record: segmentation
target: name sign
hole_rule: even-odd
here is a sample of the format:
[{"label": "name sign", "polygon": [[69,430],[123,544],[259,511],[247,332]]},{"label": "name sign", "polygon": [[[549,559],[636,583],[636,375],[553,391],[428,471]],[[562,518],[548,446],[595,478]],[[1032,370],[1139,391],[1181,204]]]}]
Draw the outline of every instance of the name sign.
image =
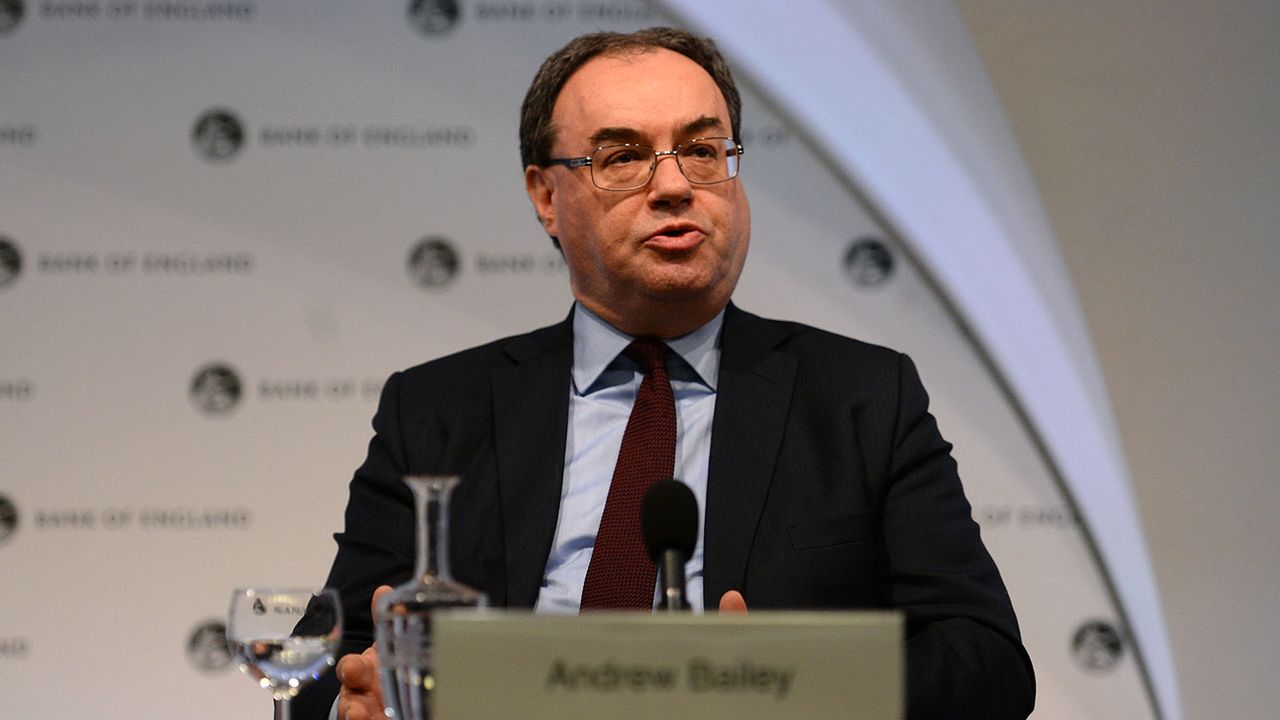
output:
[{"label": "name sign", "polygon": [[491,611],[478,613],[440,613],[434,620],[434,716],[451,720],[554,718],[561,720],[652,720],[656,717],[686,717],[704,720],[776,720],[793,717],[808,720],[900,720],[905,716],[902,618],[894,612],[819,613],[755,612],[747,615],[637,614],[594,613],[580,616],[551,616]]}]

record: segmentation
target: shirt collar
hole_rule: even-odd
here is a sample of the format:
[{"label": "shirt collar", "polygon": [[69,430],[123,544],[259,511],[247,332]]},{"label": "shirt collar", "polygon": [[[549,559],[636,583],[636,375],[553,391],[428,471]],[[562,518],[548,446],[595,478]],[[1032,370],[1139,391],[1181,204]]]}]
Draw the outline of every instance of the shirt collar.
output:
[{"label": "shirt collar", "polygon": [[[575,392],[583,395],[615,383],[600,383],[601,377],[630,343],[635,338],[615,328],[579,303],[575,303],[573,318],[573,344],[574,358],[572,370]],[[665,341],[681,361],[670,360],[669,366],[673,380],[683,379],[699,383],[714,391],[717,385],[720,353],[720,331],[723,323],[724,309],[711,320],[691,333]]]}]

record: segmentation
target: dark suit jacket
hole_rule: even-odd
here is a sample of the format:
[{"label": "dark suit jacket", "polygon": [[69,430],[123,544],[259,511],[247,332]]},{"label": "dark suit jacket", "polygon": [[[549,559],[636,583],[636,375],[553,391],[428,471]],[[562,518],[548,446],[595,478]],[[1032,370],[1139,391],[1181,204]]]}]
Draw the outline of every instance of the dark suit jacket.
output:
[{"label": "dark suit jacket", "polygon": [[[728,589],[741,590],[750,608],[898,608],[906,613],[909,718],[1023,718],[1029,713],[1034,699],[1034,678],[1005,588],[974,523],[947,443],[940,435],[913,365],[905,355],[798,324],[761,319],[729,305],[724,322],[705,511],[705,605],[713,609]],[[555,529],[563,474],[572,352],[571,319],[559,324],[452,355],[391,376],[383,391],[368,457],[353,479],[345,526],[328,584],[341,590],[348,622],[343,652],[357,652],[371,644],[370,596],[377,584],[404,582],[412,573],[415,527],[409,496],[400,479],[405,474],[456,474],[464,478],[452,501],[451,560],[454,577],[486,592],[495,606],[531,607],[536,600]],[[299,699],[297,717],[324,717],[336,689],[330,680]]]}]

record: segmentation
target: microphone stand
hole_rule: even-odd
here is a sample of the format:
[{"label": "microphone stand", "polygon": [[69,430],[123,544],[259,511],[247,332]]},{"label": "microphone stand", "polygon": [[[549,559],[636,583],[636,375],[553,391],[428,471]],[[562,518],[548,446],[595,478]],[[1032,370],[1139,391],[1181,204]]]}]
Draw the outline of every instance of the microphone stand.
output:
[{"label": "microphone stand", "polygon": [[684,612],[690,609],[686,596],[685,559],[679,550],[672,548],[663,550],[659,569],[662,582],[662,592],[658,608],[662,612]]}]

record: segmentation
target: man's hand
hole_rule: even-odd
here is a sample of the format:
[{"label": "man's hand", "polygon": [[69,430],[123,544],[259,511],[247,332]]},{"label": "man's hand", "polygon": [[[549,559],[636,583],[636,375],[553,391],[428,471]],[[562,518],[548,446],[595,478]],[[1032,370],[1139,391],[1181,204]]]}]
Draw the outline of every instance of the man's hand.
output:
[{"label": "man's hand", "polygon": [[[379,665],[375,647],[370,647],[360,654],[349,654],[341,658],[336,667],[336,673],[341,685],[337,708],[337,717],[341,720],[373,720],[384,717],[378,674]],[[376,589],[371,602],[375,612],[378,599],[393,588],[384,584]]]},{"label": "man's hand", "polygon": [[719,612],[731,614],[747,614],[747,608],[745,600],[740,592],[736,590],[731,590],[724,593],[719,603]]}]

